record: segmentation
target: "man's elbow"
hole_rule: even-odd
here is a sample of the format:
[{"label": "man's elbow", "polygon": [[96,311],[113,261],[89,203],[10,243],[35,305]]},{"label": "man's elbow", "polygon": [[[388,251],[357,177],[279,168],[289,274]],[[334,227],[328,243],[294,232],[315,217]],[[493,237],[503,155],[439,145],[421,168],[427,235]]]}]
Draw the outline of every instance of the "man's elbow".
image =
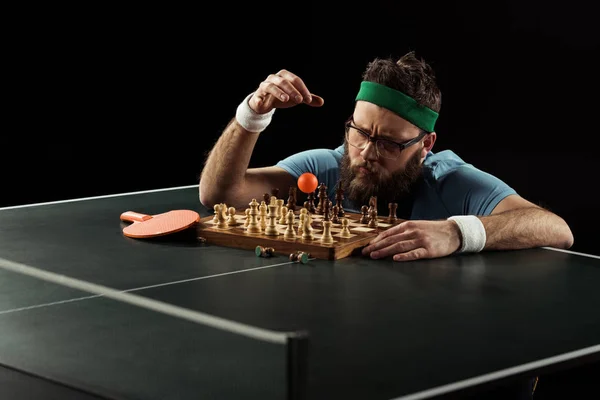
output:
[{"label": "man's elbow", "polygon": [[574,243],[574,237],[570,229],[567,229],[561,236],[559,245],[557,247],[564,249],[568,249],[572,247]]},{"label": "man's elbow", "polygon": [[217,204],[222,204],[224,203],[230,206],[239,206],[237,199],[239,198],[239,192],[225,189],[219,187],[203,185],[200,182],[199,187],[199,200],[202,206],[211,209]]},{"label": "man's elbow", "polygon": [[572,247],[574,243],[574,236],[569,226],[564,221],[560,229],[558,229],[555,235],[555,242],[553,246],[554,247],[562,249],[568,249]]},{"label": "man's elbow", "polygon": [[199,200],[201,204],[202,205],[207,208],[211,209],[215,206],[214,205],[218,203],[215,198],[214,194],[208,189],[205,186],[204,188],[201,181],[199,184]]}]

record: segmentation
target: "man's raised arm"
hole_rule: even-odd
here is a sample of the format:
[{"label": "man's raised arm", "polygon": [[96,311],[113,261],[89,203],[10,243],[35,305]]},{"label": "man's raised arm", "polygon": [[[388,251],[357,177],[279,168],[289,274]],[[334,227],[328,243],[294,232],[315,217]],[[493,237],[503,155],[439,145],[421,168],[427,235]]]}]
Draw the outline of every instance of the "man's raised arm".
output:
[{"label": "man's raised arm", "polygon": [[215,203],[226,203],[235,207],[245,206],[252,198],[257,198],[265,193],[270,193],[273,188],[285,188],[295,184],[293,177],[283,169],[273,166],[248,169],[250,159],[260,134],[269,124],[276,108],[289,108],[302,103],[319,108],[324,102],[322,98],[310,93],[300,78],[288,71],[283,70],[274,75],[270,75],[261,83],[256,91],[245,98],[236,110],[236,115],[227,126],[208,155],[200,178],[199,189],[200,202],[211,209]]}]

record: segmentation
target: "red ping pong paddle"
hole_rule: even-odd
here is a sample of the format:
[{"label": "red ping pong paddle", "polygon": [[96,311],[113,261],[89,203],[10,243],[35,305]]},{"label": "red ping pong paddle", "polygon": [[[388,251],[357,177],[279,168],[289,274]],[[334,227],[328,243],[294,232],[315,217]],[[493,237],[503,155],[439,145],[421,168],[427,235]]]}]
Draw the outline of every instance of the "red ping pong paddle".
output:
[{"label": "red ping pong paddle", "polygon": [[123,229],[123,234],[128,237],[137,238],[148,238],[170,234],[184,230],[192,226],[200,221],[200,217],[197,212],[189,210],[174,210],[155,215],[149,215],[131,211],[126,211],[120,215],[120,220],[133,223]]}]

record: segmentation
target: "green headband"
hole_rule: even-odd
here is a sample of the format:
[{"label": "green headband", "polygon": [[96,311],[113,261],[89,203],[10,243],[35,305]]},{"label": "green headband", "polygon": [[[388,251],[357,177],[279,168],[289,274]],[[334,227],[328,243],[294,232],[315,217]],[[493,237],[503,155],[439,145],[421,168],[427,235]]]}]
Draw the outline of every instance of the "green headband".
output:
[{"label": "green headband", "polygon": [[361,100],[369,102],[385,108],[397,114],[408,121],[427,132],[433,132],[435,124],[439,114],[428,107],[418,104],[414,99],[400,91],[391,88],[374,82],[364,81],[360,84],[360,89],[355,100]]}]

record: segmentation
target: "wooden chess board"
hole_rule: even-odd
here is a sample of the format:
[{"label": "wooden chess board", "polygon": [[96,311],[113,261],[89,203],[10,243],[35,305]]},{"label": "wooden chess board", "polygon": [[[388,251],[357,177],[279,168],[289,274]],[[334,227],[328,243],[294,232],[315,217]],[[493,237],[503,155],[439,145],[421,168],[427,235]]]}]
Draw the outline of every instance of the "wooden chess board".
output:
[{"label": "wooden chess board", "polygon": [[[348,228],[350,232],[350,237],[341,237],[342,226],[341,222],[331,224],[332,243],[321,243],[323,228],[323,215],[311,214],[313,233],[313,239],[303,239],[300,235],[292,239],[286,239],[283,235],[288,226],[276,220],[276,228],[280,234],[276,236],[270,236],[263,233],[248,233],[244,225],[246,221],[246,214],[236,211],[235,218],[236,225],[218,228],[213,216],[203,217],[197,227],[197,235],[205,239],[207,244],[253,250],[258,246],[272,247],[276,254],[287,256],[297,251],[308,252],[312,258],[335,260],[359,253],[361,248],[365,246],[382,231],[400,223],[400,218],[391,224],[386,217],[377,217],[378,224],[376,228],[368,227],[366,223],[359,223],[361,215],[346,212],[344,217],[348,219]],[[299,221],[297,209],[294,229],[298,229]]]}]

